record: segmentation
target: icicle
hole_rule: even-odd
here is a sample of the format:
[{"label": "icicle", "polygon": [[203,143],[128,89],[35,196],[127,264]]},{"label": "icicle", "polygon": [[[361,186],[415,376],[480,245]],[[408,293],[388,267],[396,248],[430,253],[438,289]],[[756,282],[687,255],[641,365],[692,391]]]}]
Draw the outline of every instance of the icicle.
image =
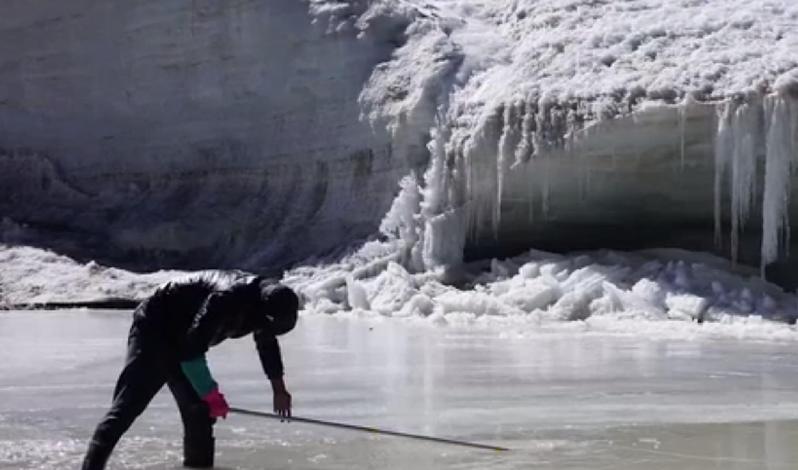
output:
[{"label": "icicle", "polygon": [[524,112],[523,104],[513,105],[505,105],[503,120],[503,128],[498,143],[497,161],[496,165],[497,175],[496,199],[493,217],[493,223],[494,235],[497,239],[501,220],[501,214],[502,204],[508,173],[515,164],[516,152],[519,145],[519,125],[521,121],[520,115]]},{"label": "icicle", "polygon": [[543,219],[547,219],[549,215],[549,208],[550,210],[549,201],[550,196],[549,165],[550,159],[546,156],[544,164],[544,169],[543,180],[541,186],[541,195],[542,203],[541,201]]},{"label": "icicle", "polygon": [[492,225],[494,237],[498,240],[501,217],[502,198],[505,181],[505,175],[504,166],[509,157],[508,153],[511,151],[510,144],[513,122],[513,116],[514,106],[507,104],[504,108],[503,117],[502,115],[503,126],[497,147],[496,170],[497,174],[496,183],[496,192],[494,196],[495,200],[493,210]]},{"label": "icicle", "polygon": [[476,235],[477,228],[477,223],[476,219],[477,215],[476,209],[476,205],[473,199],[474,189],[475,171],[473,162],[466,150],[465,139],[461,138],[458,143],[458,151],[464,162],[466,174],[465,192],[468,203],[467,217],[467,221],[469,232],[469,236],[473,239]]},{"label": "icicle", "polygon": [[448,186],[448,199],[449,203],[456,207],[464,206],[468,204],[468,195],[466,191],[466,185],[467,173],[461,145],[459,141],[450,138],[446,146],[446,153],[447,165],[446,163],[447,179],[451,182]]},{"label": "icicle", "polygon": [[766,155],[765,184],[763,202],[763,231],[761,251],[761,268],[763,276],[766,265],[778,259],[780,246],[787,247],[789,240],[789,216],[788,209],[790,194],[790,182],[793,166],[793,161],[798,151],[798,107],[779,94],[766,97],[764,105],[767,132],[766,139]]},{"label": "icicle", "polygon": [[425,221],[425,236],[423,244],[423,263],[428,269],[440,266],[453,265],[462,261],[466,230],[465,221],[466,215],[463,207],[448,210]]},{"label": "icicle", "polygon": [[427,147],[430,153],[430,164],[424,176],[425,186],[423,192],[423,202],[421,206],[421,215],[425,219],[441,212],[444,208],[446,196],[446,186],[444,168],[446,161],[446,156],[445,145],[448,134],[440,130],[447,128],[439,124],[432,130],[431,135],[432,138]]},{"label": "icicle", "polygon": [[536,131],[532,133],[531,137],[532,147],[535,152],[533,156],[538,156],[543,154],[544,150],[548,148],[546,141],[547,136],[550,126],[548,121],[551,104],[542,102],[537,105],[539,106],[535,114],[534,127]]},{"label": "icicle", "polygon": [[[585,151],[577,153],[580,178],[581,182],[580,187],[580,198],[583,202],[587,200],[591,191],[591,173],[590,158]],[[574,147],[572,143],[570,143],[568,153],[573,159],[573,153],[570,149]]]},{"label": "icicle", "polygon": [[534,213],[535,191],[534,177],[533,166],[527,162],[525,170],[526,170],[527,192],[528,216],[528,223],[531,225],[534,221]]},{"label": "icicle", "polygon": [[731,259],[735,264],[738,258],[740,234],[749,218],[756,192],[755,186],[756,166],[756,145],[759,128],[758,113],[760,108],[758,104],[745,103],[737,107],[733,115],[731,124],[732,134],[731,189],[732,193],[731,210]]},{"label": "icicle", "polygon": [[401,262],[414,270],[422,269],[420,261],[414,254],[420,238],[419,225],[417,217],[422,197],[415,174],[411,174],[403,178],[400,182],[400,191],[380,225],[380,232],[390,237],[394,237],[401,241],[400,258]]},{"label": "icicle", "polygon": [[523,103],[519,105],[521,116],[521,128],[518,145],[515,150],[515,161],[511,168],[517,168],[525,164],[526,197],[528,208],[528,213],[527,222],[531,225],[534,219],[534,210],[535,190],[533,166],[529,163],[536,151],[533,140],[536,127],[536,110],[532,100],[528,99]]},{"label": "icicle", "polygon": [[584,198],[587,199],[590,195],[592,188],[592,171],[589,164],[585,166],[586,175],[585,178],[585,183]]},{"label": "icicle", "polygon": [[494,225],[496,207],[497,203],[496,198],[499,174],[496,162],[498,143],[503,127],[502,118],[504,110],[500,109],[486,117],[483,123],[479,126],[477,131],[464,137],[464,155],[470,170],[469,184],[467,190],[469,204],[468,213],[465,219],[470,230],[479,238],[485,229],[490,230]]},{"label": "icicle", "polygon": [[722,108],[718,110],[718,130],[716,136],[714,159],[715,174],[714,183],[714,216],[715,244],[717,248],[722,248],[722,210],[723,180],[728,164],[729,156],[733,147],[733,137],[731,125],[731,117],[733,113],[734,106],[732,102],[727,102]]},{"label": "icicle", "polygon": [[531,100],[527,100],[523,113],[522,125],[520,141],[515,154],[515,166],[519,165],[528,161],[535,154],[536,150],[533,141],[533,135],[535,131],[535,110]]},{"label": "icicle", "polygon": [[480,175],[476,166],[477,162],[475,160],[471,142],[475,136],[463,136],[460,141],[462,157],[464,159],[468,175],[466,187],[466,191],[468,200],[467,222],[471,237],[476,238],[479,229],[480,219],[479,221],[481,206],[475,196]]},{"label": "icicle", "polygon": [[679,125],[680,139],[680,171],[684,172],[685,168],[686,144],[686,133],[687,109],[684,103],[678,110]]},{"label": "icicle", "polygon": [[466,137],[461,137],[457,144],[457,151],[462,159],[465,170],[467,176],[465,186],[464,196],[466,200],[467,210],[467,221],[468,237],[473,239],[477,237],[478,231],[478,201],[474,199],[475,189],[476,171],[473,160],[470,154],[467,150]]}]

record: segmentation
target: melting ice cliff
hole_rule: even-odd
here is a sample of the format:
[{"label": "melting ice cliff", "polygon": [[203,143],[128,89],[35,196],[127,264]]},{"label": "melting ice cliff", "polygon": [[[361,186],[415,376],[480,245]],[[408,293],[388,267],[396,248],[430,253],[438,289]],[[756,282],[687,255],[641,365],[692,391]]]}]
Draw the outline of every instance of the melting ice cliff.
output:
[{"label": "melting ice cliff", "polygon": [[[285,276],[319,310],[352,309],[398,315],[517,314],[565,320],[634,310],[655,317],[719,318],[738,313],[790,317],[796,299],[746,273],[727,278],[714,260],[674,254],[624,255],[602,252],[562,257],[529,250],[674,247],[721,253],[742,264],[767,266],[770,278],[792,287],[789,229],[796,219],[791,189],[798,137],[797,91],[798,7],[787,1],[698,0],[601,2],[580,0],[286,1],[270,2],[143,2],[110,12],[98,6],[76,15],[72,7],[53,2],[49,22],[15,1],[0,25],[5,35],[25,32],[0,75],[6,94],[0,97],[0,146],[7,149],[1,163],[6,234],[14,240],[68,240],[78,254],[90,241],[94,252],[144,260],[145,265],[265,267],[317,255],[323,262],[292,270]],[[385,237],[333,262],[323,253],[376,231],[378,224]],[[83,26],[100,22],[110,26],[85,32]],[[105,48],[85,47],[100,38]]]},{"label": "melting ice cliff", "polygon": [[[287,277],[323,310],[350,308],[390,315],[535,316],[546,319],[577,319],[615,312],[663,318],[722,318],[726,315],[757,314],[794,321],[795,298],[751,277],[752,272],[731,280],[710,267],[719,262],[682,253],[625,255],[603,251],[563,257],[524,248],[585,249],[666,246],[723,253],[732,260],[729,270],[739,261],[759,266],[784,285],[795,284],[778,266],[794,266],[789,260],[792,169],[798,150],[798,9],[788,2],[702,1],[680,2],[505,1],[473,2],[440,0],[435,2],[376,2],[354,15],[351,3],[317,1],[313,6],[332,29],[356,26],[366,37],[376,25],[407,17],[406,39],[389,61],[377,67],[359,97],[365,117],[377,128],[389,128],[395,155],[417,151],[419,142],[426,142],[428,162],[425,172],[411,171],[400,183],[400,192],[380,226],[391,246],[372,244],[336,265],[293,270]],[[504,262],[465,262],[515,254]]]},{"label": "melting ice cliff", "polygon": [[[684,223],[707,224],[706,211],[713,211],[719,239],[736,259],[745,224],[754,214],[763,216],[763,263],[777,260],[779,233],[788,227],[789,163],[796,153],[796,92],[798,77],[795,24],[798,8],[785,2],[696,1],[675,3],[650,1],[612,2],[547,1],[467,2],[442,1],[416,8],[407,43],[395,53],[393,59],[376,70],[360,97],[369,118],[392,129],[396,148],[427,135],[430,162],[427,172],[404,184],[405,191],[418,192],[418,226],[408,238],[420,248],[411,256],[416,269],[460,260],[464,243],[484,247],[492,238],[504,246],[517,240],[529,241],[565,237],[572,246],[590,225],[622,225],[628,229],[653,227],[678,243],[678,231]],[[714,184],[714,193],[704,189]]]}]

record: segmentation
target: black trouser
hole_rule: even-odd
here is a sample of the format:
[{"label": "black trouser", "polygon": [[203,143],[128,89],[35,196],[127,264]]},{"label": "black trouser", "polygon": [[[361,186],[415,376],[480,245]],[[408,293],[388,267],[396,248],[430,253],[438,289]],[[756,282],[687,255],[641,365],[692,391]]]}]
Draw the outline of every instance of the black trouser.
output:
[{"label": "black trouser", "polygon": [[213,467],[213,441],[212,426],[215,420],[209,417],[208,408],[195,391],[183,373],[175,356],[166,352],[156,330],[147,326],[145,321],[135,320],[130,331],[126,363],[118,379],[114,392],[112,406],[97,427],[89,446],[83,465],[82,470],[102,470],[115,445],[162,387],[166,383],[177,402],[184,426],[184,465],[197,467]]}]

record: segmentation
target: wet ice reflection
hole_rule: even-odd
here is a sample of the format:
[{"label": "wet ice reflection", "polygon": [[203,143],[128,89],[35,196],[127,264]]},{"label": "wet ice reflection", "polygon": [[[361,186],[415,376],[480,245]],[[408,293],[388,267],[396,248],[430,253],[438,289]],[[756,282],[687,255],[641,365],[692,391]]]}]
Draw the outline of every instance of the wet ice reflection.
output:
[{"label": "wet ice reflection", "polygon": [[[323,317],[306,317],[283,342],[288,381],[298,415],[508,446],[516,450],[501,454],[237,416],[217,425],[218,463],[225,468],[565,468],[727,469],[796,468],[795,445],[798,429],[798,389],[794,345],[712,340],[658,341],[628,336],[575,333],[516,335],[489,329],[460,329]],[[123,358],[129,315],[124,313],[30,312],[0,314],[0,468],[67,468],[77,464],[91,430],[108,405],[111,389]],[[127,435],[114,457],[114,468],[162,468],[179,464],[180,423],[170,396],[163,392]],[[209,353],[210,364],[230,401],[237,406],[269,410],[271,396],[249,339],[227,342]]]}]

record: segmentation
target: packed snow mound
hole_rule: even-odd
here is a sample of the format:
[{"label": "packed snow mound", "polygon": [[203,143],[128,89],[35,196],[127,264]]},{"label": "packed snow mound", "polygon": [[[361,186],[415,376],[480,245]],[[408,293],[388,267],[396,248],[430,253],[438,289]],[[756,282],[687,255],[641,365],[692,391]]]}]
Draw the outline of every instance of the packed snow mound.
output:
[{"label": "packed snow mound", "polygon": [[29,247],[15,247],[0,244],[0,306],[28,305],[32,306],[53,303],[69,303],[73,304],[108,299],[143,299],[152,293],[158,285],[186,275],[178,271],[162,271],[146,274],[135,273],[102,265],[92,262],[81,264],[70,258],[45,250]]},{"label": "packed snow mound", "polygon": [[394,245],[374,242],[366,245],[358,252],[336,263],[312,267],[301,267],[287,272],[284,281],[302,294],[307,312],[418,319],[444,324],[469,324],[489,322],[517,322],[540,327],[566,323],[610,324],[621,329],[626,321],[738,324],[794,323],[798,310],[798,297],[760,279],[754,269],[734,267],[727,261],[712,255],[667,249],[628,253],[606,251],[569,255],[560,255],[533,250],[513,258],[470,263],[456,270],[412,274],[399,264]]}]

